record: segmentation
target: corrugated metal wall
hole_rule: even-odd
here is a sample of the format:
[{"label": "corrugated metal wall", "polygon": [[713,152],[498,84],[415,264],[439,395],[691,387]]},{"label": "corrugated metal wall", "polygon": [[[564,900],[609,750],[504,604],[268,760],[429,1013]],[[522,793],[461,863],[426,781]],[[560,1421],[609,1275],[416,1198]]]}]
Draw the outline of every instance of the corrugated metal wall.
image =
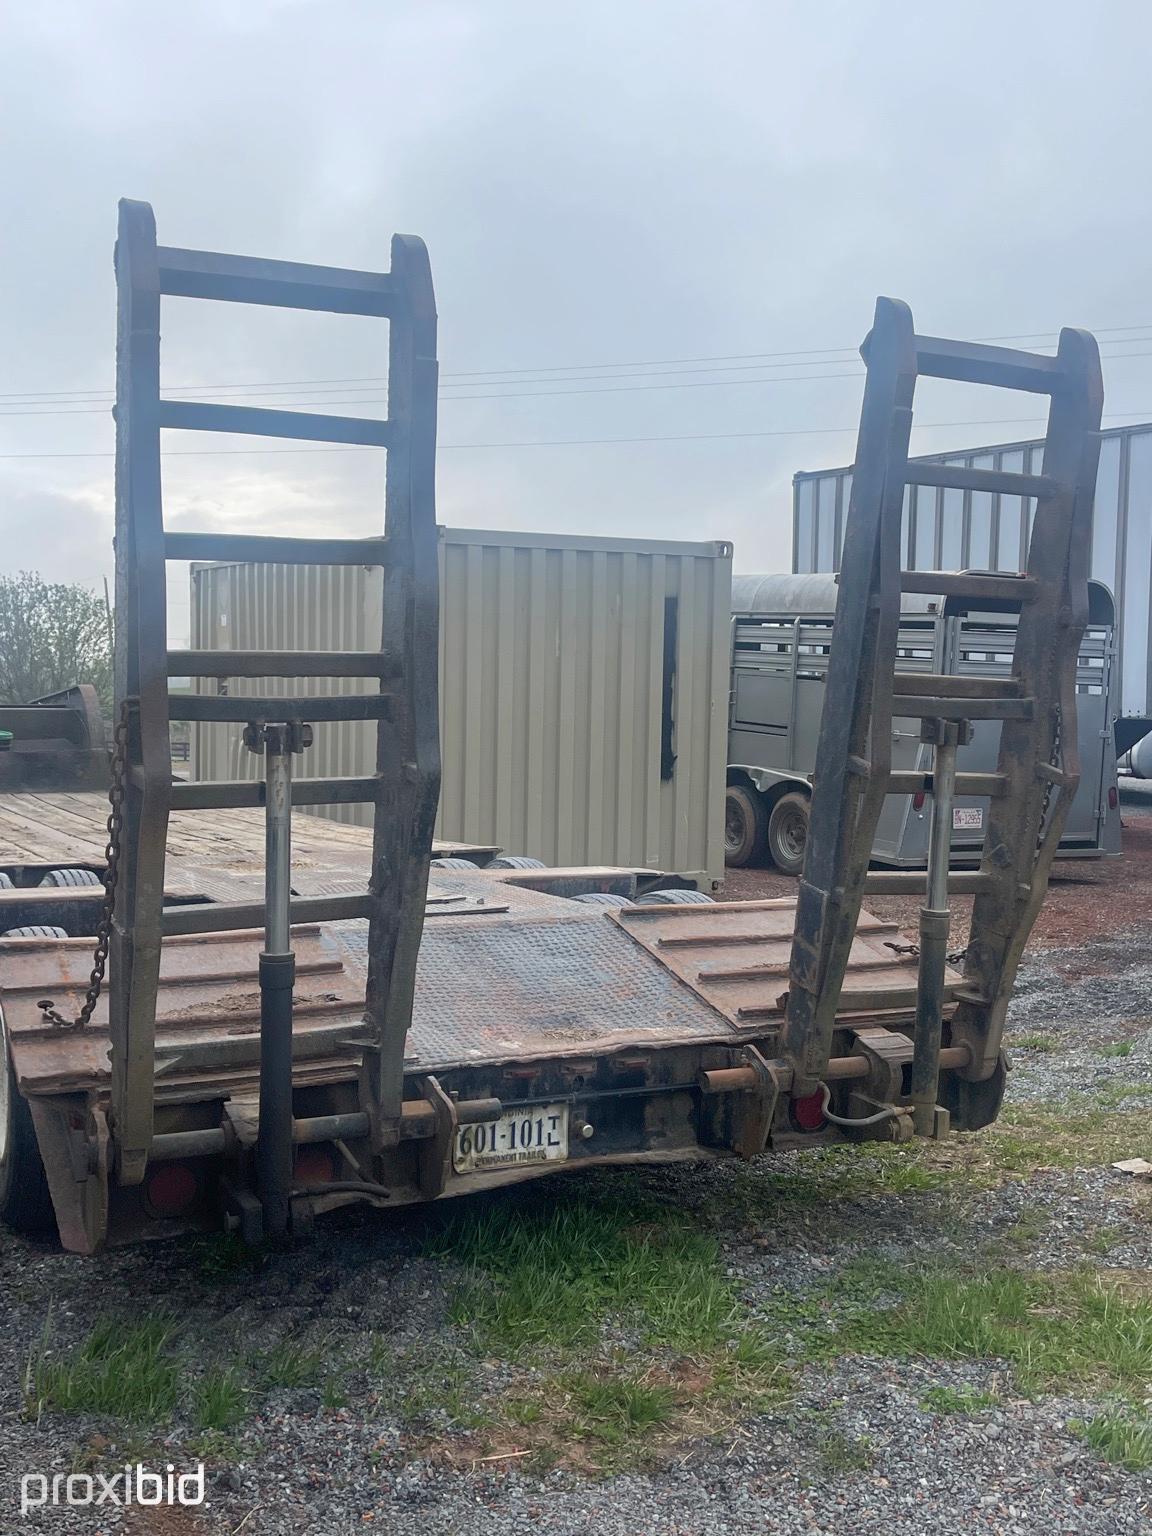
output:
[{"label": "corrugated metal wall", "polygon": [[[1149,623],[1152,582],[1152,423],[1103,432],[1093,517],[1091,576],[1107,585],[1116,600],[1120,685],[1116,691],[1120,715],[1152,718],[1152,634]],[[966,568],[1017,571],[1023,568],[1035,499],[912,486],[905,492],[904,550],[906,566],[913,569],[953,570]],[[850,468],[799,474],[794,479],[793,572],[802,573],[837,570],[852,478]],[[1040,474],[1043,442],[1036,440],[923,457],[924,462]]]},{"label": "corrugated metal wall", "polygon": [[[492,844],[554,864],[637,864],[721,880],[729,663],[730,544],[680,544],[442,529],[441,539],[440,710],[443,769],[438,836]],[[371,649],[379,644],[382,581],[379,568],[206,565],[192,571],[192,645],[215,648]],[[374,726],[343,723],[322,725],[297,771],[312,776],[360,774],[374,767]],[[241,747],[239,727],[212,725],[195,728],[193,773],[202,780],[252,777],[259,763]],[[229,693],[323,692],[372,686],[357,680],[229,680]],[[368,807],[339,807],[323,812],[347,820],[369,820]]]}]

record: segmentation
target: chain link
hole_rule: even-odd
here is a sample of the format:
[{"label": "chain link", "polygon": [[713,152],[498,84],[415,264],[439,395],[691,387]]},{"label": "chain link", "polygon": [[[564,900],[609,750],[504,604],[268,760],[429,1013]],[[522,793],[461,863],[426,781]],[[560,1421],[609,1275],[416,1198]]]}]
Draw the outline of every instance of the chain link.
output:
[{"label": "chain link", "polygon": [[104,897],[98,922],[92,968],[83,1006],[75,1019],[64,1018],[57,1010],[52,1000],[40,1000],[37,1005],[49,1022],[61,1028],[72,1030],[82,1029],[90,1022],[104,983],[114,918],[115,900],[122,846],[124,805],[130,718],[130,701],[124,700],[114,728],[110,769],[109,810],[106,825],[107,838],[105,852]]},{"label": "chain link", "polygon": [[[900,944],[890,941],[884,941],[884,946],[901,955],[905,955],[915,958],[919,957],[921,947],[915,943]],[[950,965],[960,964],[967,956],[967,947],[946,953],[945,960]]]}]

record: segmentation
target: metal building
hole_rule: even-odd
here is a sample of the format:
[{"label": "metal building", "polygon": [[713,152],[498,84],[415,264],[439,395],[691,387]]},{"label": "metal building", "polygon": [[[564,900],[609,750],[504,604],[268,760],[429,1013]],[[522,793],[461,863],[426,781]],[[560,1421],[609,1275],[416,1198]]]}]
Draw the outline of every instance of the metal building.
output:
[{"label": "metal building", "polygon": [[[658,867],[712,883],[722,880],[732,546],[724,542],[686,543],[441,529],[440,710],[443,774],[437,835],[443,839],[492,844],[557,865],[612,864]],[[380,644],[382,587],[380,567],[201,564],[192,567],[192,646],[219,649],[370,649]],[[320,724],[298,770],[303,777],[370,773],[375,754],[372,724]],[[239,727],[204,724],[195,728],[193,778],[230,779],[252,777],[259,765],[242,746]],[[311,693],[363,689],[365,680],[310,679],[295,686]],[[231,678],[219,685],[234,694],[267,692],[265,680]],[[365,808],[345,805],[323,813],[356,821]]]},{"label": "metal building", "polygon": [[[1115,687],[1117,752],[1122,753],[1152,729],[1152,633],[1149,622],[1152,581],[1152,422],[1103,432],[1094,510],[1090,574],[1115,596],[1118,683]],[[1032,498],[928,487],[906,489],[903,527],[905,567],[926,570],[1021,570],[1035,503]],[[794,477],[793,572],[837,571],[852,476],[851,467],[799,473]],[[921,462],[1039,474],[1043,441],[1033,440],[923,456]]]}]

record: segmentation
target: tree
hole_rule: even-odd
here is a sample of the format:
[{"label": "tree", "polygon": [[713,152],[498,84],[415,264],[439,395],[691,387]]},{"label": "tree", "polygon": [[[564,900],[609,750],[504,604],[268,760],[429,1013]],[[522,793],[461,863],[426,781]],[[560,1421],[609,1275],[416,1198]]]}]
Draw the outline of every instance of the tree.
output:
[{"label": "tree", "polygon": [[110,712],[112,699],[111,629],[104,599],[80,584],[47,583],[36,573],[24,572],[14,576],[0,575],[0,703],[20,704],[85,681],[95,686],[105,710]]}]

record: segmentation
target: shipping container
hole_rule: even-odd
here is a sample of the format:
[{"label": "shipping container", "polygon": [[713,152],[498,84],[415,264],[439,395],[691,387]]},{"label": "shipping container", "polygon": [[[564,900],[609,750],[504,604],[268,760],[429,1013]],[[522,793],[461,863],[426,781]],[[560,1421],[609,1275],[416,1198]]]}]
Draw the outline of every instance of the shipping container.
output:
[{"label": "shipping container", "polygon": [[[682,543],[447,529],[440,530],[440,717],[443,770],[437,837],[493,845],[555,865],[622,865],[659,868],[714,885],[722,880],[732,546],[726,542]],[[380,568],[198,563],[192,567],[192,646],[216,649],[369,649],[379,647],[383,579]],[[302,777],[370,774],[376,759],[372,724],[317,724],[314,744],[297,763]],[[261,765],[242,745],[239,726],[196,726],[192,777],[219,780],[256,777]],[[364,689],[368,680],[287,680],[287,691],[317,693]],[[199,684],[236,694],[286,691],[268,680],[233,678]],[[368,807],[341,806],[317,813],[368,822]]]},{"label": "shipping container", "polygon": [[[1122,754],[1152,729],[1152,633],[1149,622],[1152,581],[1152,422],[1103,431],[1092,526],[1090,575],[1110,590],[1116,606],[1117,683],[1114,687],[1117,751]],[[905,490],[904,532],[906,568],[925,570],[1022,570],[1035,502],[1033,498],[921,486]],[[837,571],[852,476],[851,466],[832,470],[798,473],[794,478],[793,573]],[[1041,472],[1042,441],[1024,441],[923,456],[918,462],[1037,474]]]}]

